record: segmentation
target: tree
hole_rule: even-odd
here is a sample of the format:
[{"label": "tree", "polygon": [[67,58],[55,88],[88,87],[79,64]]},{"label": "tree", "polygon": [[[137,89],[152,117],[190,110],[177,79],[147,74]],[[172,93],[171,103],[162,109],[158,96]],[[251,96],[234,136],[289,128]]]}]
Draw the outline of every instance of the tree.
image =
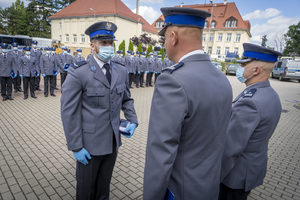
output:
[{"label": "tree", "polygon": [[287,56],[300,56],[300,20],[297,25],[292,25],[290,26],[288,31],[284,36],[286,42],[286,46],[283,52],[284,55]]},{"label": "tree", "polygon": [[162,48],[160,49],[160,53],[158,54],[162,55],[162,62],[164,60],[165,56],[165,50],[166,49]]},{"label": "tree", "polygon": [[143,49],[141,43],[140,45],[139,43],[138,48],[139,55],[142,55],[139,53],[143,52]]},{"label": "tree", "polygon": [[153,47],[151,43],[148,47],[146,57],[148,57],[150,52],[153,52]]},{"label": "tree", "polygon": [[123,40],[119,46],[119,49],[117,50],[122,50],[123,52],[123,58],[125,55],[125,40]]},{"label": "tree", "polygon": [[267,35],[263,35],[262,37],[262,41],[261,46],[265,47],[268,45],[266,45],[268,38],[267,40]]},{"label": "tree", "polygon": [[129,45],[128,49],[129,51],[134,52],[132,40],[131,42],[131,39]]},{"label": "tree", "polygon": [[147,46],[151,44],[154,45],[158,42],[157,41],[152,39],[147,33],[145,33],[139,36],[140,37],[135,36],[129,39],[133,41],[134,46],[138,47],[139,44],[142,44],[142,46]]}]

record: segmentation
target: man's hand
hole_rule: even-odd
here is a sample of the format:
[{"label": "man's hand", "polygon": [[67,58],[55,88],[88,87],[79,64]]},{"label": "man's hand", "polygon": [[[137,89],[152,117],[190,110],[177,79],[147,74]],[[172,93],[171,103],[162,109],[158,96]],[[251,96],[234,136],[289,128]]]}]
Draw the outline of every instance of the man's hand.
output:
[{"label": "man's hand", "polygon": [[79,162],[85,165],[89,164],[88,163],[87,157],[89,159],[91,159],[91,156],[88,151],[84,148],[81,149],[81,150],[77,152],[73,152],[75,159]]},{"label": "man's hand", "polygon": [[123,131],[128,132],[131,134],[129,135],[124,135],[125,137],[130,138],[133,134],[137,126],[137,125],[133,123],[134,124],[131,124]]}]

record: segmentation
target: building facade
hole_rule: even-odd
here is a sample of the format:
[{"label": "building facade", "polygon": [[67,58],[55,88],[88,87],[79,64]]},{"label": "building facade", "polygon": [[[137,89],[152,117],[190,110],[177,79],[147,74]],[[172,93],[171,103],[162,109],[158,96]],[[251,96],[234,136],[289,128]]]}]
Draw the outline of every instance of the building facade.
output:
[{"label": "building facade", "polygon": [[[243,19],[238,10],[234,2],[230,3],[224,2],[225,3],[210,4],[182,5],[185,7],[204,10],[212,14],[212,16],[206,19],[206,21],[203,33],[202,40],[203,50],[209,54],[213,60],[214,59],[224,60],[227,52],[236,53],[241,57],[243,53],[243,48],[242,44],[249,41],[251,36],[250,31],[251,26],[249,21]],[[152,25],[158,31],[162,28],[164,21],[162,14]]]},{"label": "building facade", "polygon": [[116,49],[124,39],[127,48],[131,37],[138,36],[144,33],[146,33],[157,41],[159,37],[156,29],[151,26],[143,17],[134,13],[120,0],[109,1],[103,0],[78,0],[51,16],[51,38],[56,41],[57,41],[70,48],[74,52],[76,48],[82,48],[84,57],[90,53],[89,43],[90,44],[89,36],[84,33],[87,28],[95,22],[108,21],[115,23],[118,27],[117,31],[115,34],[117,40],[115,43]]}]

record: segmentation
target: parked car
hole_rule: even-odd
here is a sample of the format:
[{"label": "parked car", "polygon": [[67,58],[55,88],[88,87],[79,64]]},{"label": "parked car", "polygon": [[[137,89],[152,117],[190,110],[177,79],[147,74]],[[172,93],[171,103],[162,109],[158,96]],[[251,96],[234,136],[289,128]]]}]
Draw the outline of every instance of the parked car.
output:
[{"label": "parked car", "polygon": [[231,74],[229,75],[233,74],[231,75],[236,75],[236,72],[239,66],[240,68],[240,65],[238,64],[229,64],[227,67],[226,71],[226,75]]},{"label": "parked car", "polygon": [[212,62],[213,66],[220,70],[221,72],[222,70],[222,65],[220,63],[216,62]]},{"label": "parked car", "polygon": [[300,60],[282,60],[284,61],[279,61],[276,63],[271,75],[272,78],[277,78],[281,81],[288,80],[292,79],[297,80],[300,82]]},{"label": "parked car", "polygon": [[232,53],[228,52],[226,55],[225,60],[225,62],[232,62],[233,60],[237,60],[238,59],[238,55],[236,53]]}]

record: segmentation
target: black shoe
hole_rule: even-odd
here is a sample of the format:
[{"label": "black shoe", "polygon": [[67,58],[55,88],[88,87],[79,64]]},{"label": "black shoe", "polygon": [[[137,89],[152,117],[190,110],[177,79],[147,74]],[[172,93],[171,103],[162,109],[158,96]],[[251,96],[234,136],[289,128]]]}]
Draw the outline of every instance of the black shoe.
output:
[{"label": "black shoe", "polygon": [[6,98],[9,100],[15,100],[11,97]]},{"label": "black shoe", "polygon": [[55,97],[56,95],[55,94],[51,94],[51,96]]},{"label": "black shoe", "polygon": [[19,92],[23,92],[23,90],[22,89],[18,89]]},{"label": "black shoe", "polygon": [[13,91],[16,93],[19,91],[16,89]]},{"label": "black shoe", "polygon": [[143,88],[144,88],[144,86],[140,86]]},{"label": "black shoe", "polygon": [[43,91],[39,88],[35,90],[41,91]]},{"label": "black shoe", "polygon": [[27,96],[25,96],[24,99],[25,100],[29,97]]},{"label": "black shoe", "polygon": [[44,97],[48,97],[48,95],[44,95]]},{"label": "black shoe", "polygon": [[58,90],[60,89],[56,87],[56,88],[53,89]]},{"label": "black shoe", "polygon": [[8,99],[5,97],[3,97],[2,101],[6,101]]},{"label": "black shoe", "polygon": [[30,96],[35,99],[38,97],[34,96]]},{"label": "black shoe", "polygon": [[131,87],[130,85],[130,89],[133,89],[132,85]]}]

